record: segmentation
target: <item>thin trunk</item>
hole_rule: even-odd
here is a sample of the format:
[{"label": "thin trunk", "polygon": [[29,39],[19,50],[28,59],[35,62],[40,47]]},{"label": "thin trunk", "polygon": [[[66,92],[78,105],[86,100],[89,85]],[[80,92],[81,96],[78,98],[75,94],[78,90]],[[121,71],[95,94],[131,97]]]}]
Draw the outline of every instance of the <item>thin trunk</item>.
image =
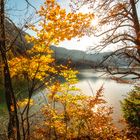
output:
[{"label": "thin trunk", "polygon": [[[5,5],[4,0],[0,0],[0,50],[3,64],[4,84],[5,94],[6,102],[9,114],[8,133],[8,138],[16,139],[20,140],[19,123],[18,117],[17,115],[17,111],[16,102],[12,86],[10,74],[8,64],[6,53],[6,45],[5,40],[6,42],[5,31],[5,14],[4,16],[5,12],[4,10],[5,6],[4,8]],[[15,135],[16,133],[16,137]]]},{"label": "thin trunk", "polygon": [[130,0],[130,3],[131,5],[133,18],[135,30],[136,35],[138,36],[140,29],[138,16],[136,8],[135,0]]},{"label": "thin trunk", "polygon": [[[135,0],[130,0],[131,7],[132,9],[132,13],[133,17],[134,25],[136,36],[137,42],[136,40],[136,45],[140,46],[140,39],[139,41],[140,35],[140,26],[139,22],[138,15],[136,7]],[[139,46],[137,51],[140,57],[140,51]]]}]

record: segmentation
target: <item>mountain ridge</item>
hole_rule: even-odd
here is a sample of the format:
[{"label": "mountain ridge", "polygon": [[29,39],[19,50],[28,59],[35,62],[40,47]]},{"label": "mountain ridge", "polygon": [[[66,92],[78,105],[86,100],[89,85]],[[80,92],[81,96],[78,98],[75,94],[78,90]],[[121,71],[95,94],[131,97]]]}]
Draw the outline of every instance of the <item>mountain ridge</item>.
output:
[{"label": "mountain ridge", "polygon": [[[77,67],[79,64],[79,67],[84,67],[88,68],[87,67],[91,68],[92,66],[92,68],[99,67],[104,67],[109,64],[109,66],[116,67],[116,68],[119,67],[123,67],[127,66],[129,62],[126,58],[122,57],[115,56],[111,57],[111,55],[113,52],[114,51],[106,52],[101,52],[97,54],[95,53],[90,54],[81,50],[70,50],[65,48],[59,47],[57,47],[53,45],[52,47],[51,45],[51,48],[54,52],[54,57],[55,57],[57,61],[62,61],[60,62],[64,61],[71,60],[73,64]],[[105,61],[103,64],[102,62],[105,60]],[[109,56],[111,58],[108,58]],[[106,60],[107,57],[108,59]]]}]

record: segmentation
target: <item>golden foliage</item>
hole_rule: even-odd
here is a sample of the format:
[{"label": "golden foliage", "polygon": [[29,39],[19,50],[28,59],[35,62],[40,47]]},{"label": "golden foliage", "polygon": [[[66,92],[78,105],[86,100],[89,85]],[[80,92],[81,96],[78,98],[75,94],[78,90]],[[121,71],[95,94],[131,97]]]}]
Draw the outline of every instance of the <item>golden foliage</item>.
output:
[{"label": "golden foliage", "polygon": [[102,97],[102,86],[94,97],[86,96],[80,93],[81,94],[75,94],[76,90],[77,92],[80,91],[75,88],[75,87],[71,85],[71,86],[67,83],[69,86],[66,87],[66,83],[61,85],[61,89],[59,84],[59,87],[61,92],[57,92],[53,97],[51,92],[48,98],[50,99],[50,100],[48,104],[42,108],[42,112],[44,115],[45,119],[42,123],[41,127],[37,126],[34,135],[37,139],[49,139],[47,138],[54,139],[86,139],[86,138],[99,140],[97,139],[103,139],[107,140],[108,139],[115,140],[120,138],[119,134],[113,125],[111,121],[111,117],[112,109],[105,106],[105,102]]},{"label": "golden foliage", "polygon": [[29,102],[30,105],[34,105],[34,100],[32,99],[28,100],[30,99],[25,99],[21,101],[19,101],[18,100],[17,105],[20,109],[21,108],[25,107]]},{"label": "golden foliage", "polygon": [[54,0],[46,0],[43,6],[41,6],[40,11],[39,9],[38,14],[41,19],[38,24],[39,25],[29,25],[30,29],[34,31],[36,33],[36,37],[31,36],[27,35],[26,38],[29,43],[33,43],[34,44],[32,48],[26,51],[26,56],[21,56],[13,59],[9,61],[10,68],[11,74],[12,77],[16,76],[21,78],[25,78],[27,77],[31,80],[38,79],[42,81],[51,75],[54,75],[60,73],[60,75],[64,77],[67,81],[73,74],[73,72],[69,69],[69,70],[65,68],[62,66],[55,66],[55,61],[53,57],[53,52],[50,47],[52,44],[56,44],[66,39],[70,39],[74,37],[80,37],[84,35],[84,29],[89,27],[91,22],[93,18],[93,14],[71,13],[66,13],[66,10],[61,8],[58,3]]}]

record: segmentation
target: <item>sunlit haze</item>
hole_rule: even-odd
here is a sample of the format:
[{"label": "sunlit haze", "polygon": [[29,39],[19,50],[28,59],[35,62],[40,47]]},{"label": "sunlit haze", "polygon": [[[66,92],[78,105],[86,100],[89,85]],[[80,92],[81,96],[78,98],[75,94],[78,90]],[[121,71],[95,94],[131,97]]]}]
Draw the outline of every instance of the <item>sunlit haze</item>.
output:
[{"label": "sunlit haze", "polygon": [[[77,50],[81,50],[86,51],[89,47],[94,46],[92,47],[96,47],[97,44],[99,44],[99,39],[94,37],[94,35],[90,36],[92,37],[85,36],[80,39],[74,38],[71,40],[70,41],[66,40],[60,43],[58,46],[63,47],[69,49]],[[10,0],[8,1],[10,6],[12,7],[10,8],[14,7],[19,9],[23,9],[26,8],[26,5],[24,1],[18,1],[18,2],[15,0]],[[61,7],[66,9],[67,13],[71,11],[69,4],[70,0],[57,0],[59,3]],[[25,13],[19,13],[21,14],[18,19],[17,16],[15,13],[15,11],[10,12],[11,16],[10,14],[12,20],[18,23],[19,21],[19,23],[23,20],[23,16],[20,16],[24,14],[25,16]],[[33,0],[29,1],[38,9],[39,9],[39,7],[43,2],[43,0],[39,1]],[[81,8],[80,11],[81,12],[85,13],[89,12],[89,9],[85,6]],[[98,26],[98,20],[95,16],[95,18],[91,24],[96,27],[97,24]],[[35,34],[31,31],[27,30],[27,31],[29,34],[34,36]],[[109,47],[105,50],[103,51],[108,51],[112,50],[112,48]],[[138,12],[140,12],[140,8],[138,8]],[[136,6],[139,7],[140,3]],[[113,46],[113,50],[116,46],[115,47]],[[31,10],[30,14],[32,12]],[[16,18],[13,17],[15,16]],[[26,20],[26,15],[25,18]]]},{"label": "sunlit haze", "polygon": [[[92,37],[85,36],[79,39],[75,38],[69,41],[70,40],[66,40],[60,43],[59,46],[63,47],[67,49],[78,50],[86,51],[89,47],[95,45],[93,44],[98,43],[98,40],[96,39],[92,36]],[[66,8],[67,12],[70,12],[69,1],[70,0],[64,1],[66,0],[58,0],[58,1],[60,4],[62,8]],[[82,7],[79,12],[86,13],[90,12],[88,11],[90,10],[86,8],[88,7]],[[96,25],[98,21],[94,19],[92,23],[90,23],[94,26]]]}]

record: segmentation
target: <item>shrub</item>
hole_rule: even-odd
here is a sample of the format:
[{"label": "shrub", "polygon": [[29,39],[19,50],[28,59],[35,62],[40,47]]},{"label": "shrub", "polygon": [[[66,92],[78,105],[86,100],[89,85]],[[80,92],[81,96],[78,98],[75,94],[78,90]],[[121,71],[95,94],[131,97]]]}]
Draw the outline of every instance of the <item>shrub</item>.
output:
[{"label": "shrub", "polygon": [[75,90],[74,87],[69,87],[65,85],[61,90],[61,93],[51,94],[49,96],[50,101],[48,105],[47,105],[42,108],[42,112],[44,116],[44,120],[41,124],[36,126],[36,130],[34,134],[33,134],[36,139],[72,139],[94,139],[98,140],[102,139],[107,140],[115,140],[119,138],[120,138],[120,136],[118,132],[112,123],[112,119],[111,115],[112,113],[112,109],[108,107],[106,107],[105,103],[107,103],[103,100],[102,93],[103,89],[102,87],[97,91],[96,95],[92,97],[76,93],[69,92]]},{"label": "shrub", "polygon": [[128,95],[121,103],[123,114],[124,117],[127,123],[131,126],[138,127],[140,128],[140,86],[135,86],[135,87],[132,91],[128,93]]}]

